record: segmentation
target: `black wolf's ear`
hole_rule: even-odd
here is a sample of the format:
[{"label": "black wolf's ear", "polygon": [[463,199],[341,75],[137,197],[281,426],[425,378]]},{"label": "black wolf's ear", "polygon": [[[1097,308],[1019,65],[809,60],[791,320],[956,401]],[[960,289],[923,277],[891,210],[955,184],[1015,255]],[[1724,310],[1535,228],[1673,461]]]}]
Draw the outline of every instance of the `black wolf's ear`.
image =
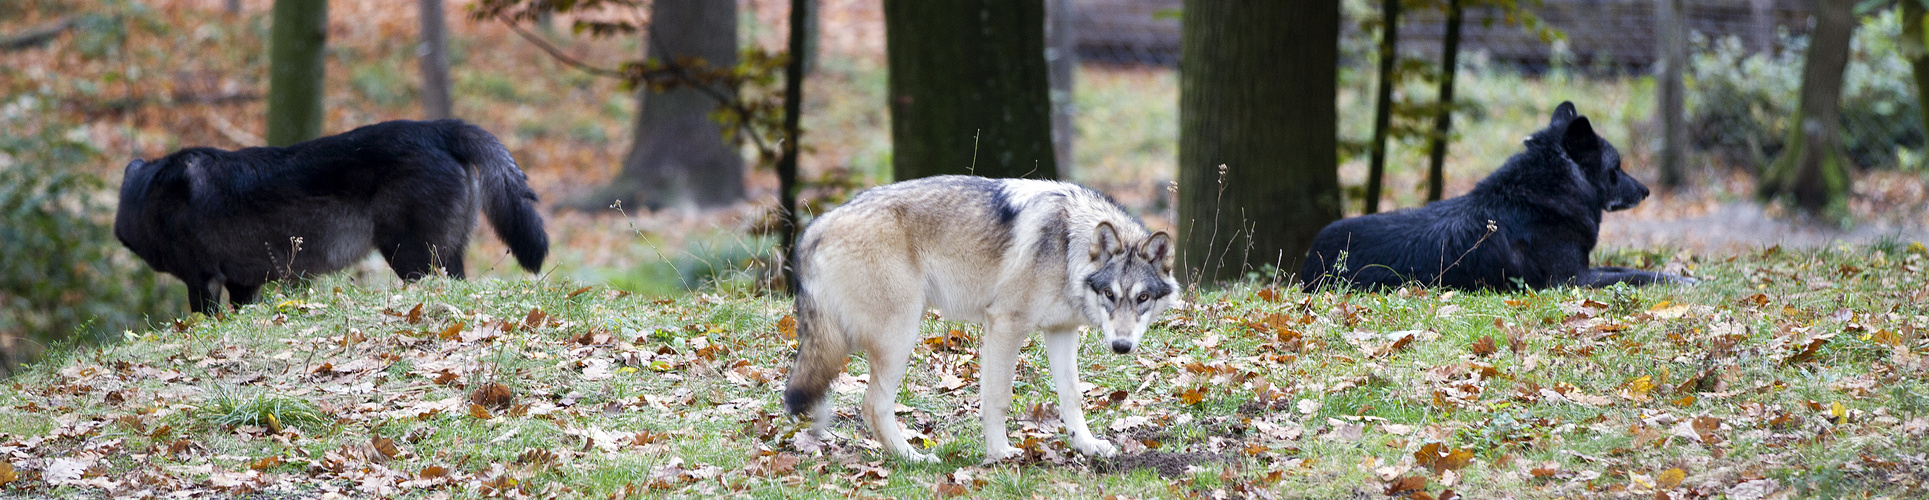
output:
[{"label": "black wolf's ear", "polygon": [[1114,226],[1108,222],[1100,222],[1095,230],[1092,242],[1090,260],[1097,262],[1104,262],[1124,252],[1125,248]]},{"label": "black wolf's ear", "polygon": [[1159,231],[1145,241],[1140,250],[1141,255],[1148,261],[1160,264],[1161,273],[1169,274],[1173,268],[1174,253],[1171,248],[1172,244],[1171,237],[1165,231]]},{"label": "black wolf's ear", "polygon": [[1601,140],[1593,130],[1590,121],[1584,117],[1579,117],[1568,123],[1562,136],[1561,145],[1570,159],[1589,168],[1599,168]]},{"label": "black wolf's ear", "polygon": [[1550,121],[1550,125],[1557,125],[1574,120],[1580,116],[1571,101],[1563,101],[1555,110]]}]

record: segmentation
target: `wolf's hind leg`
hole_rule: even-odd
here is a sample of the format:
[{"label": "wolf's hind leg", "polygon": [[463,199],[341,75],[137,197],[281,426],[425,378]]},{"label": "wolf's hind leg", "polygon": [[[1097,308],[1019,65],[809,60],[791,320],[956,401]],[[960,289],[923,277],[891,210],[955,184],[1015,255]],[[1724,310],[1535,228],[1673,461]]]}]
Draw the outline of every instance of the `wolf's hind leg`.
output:
[{"label": "wolf's hind leg", "polygon": [[189,304],[193,311],[212,317],[221,310],[221,286],[215,278],[201,278],[197,284],[195,280],[184,279],[189,297]]},{"label": "wolf's hind leg", "polygon": [[871,378],[862,409],[878,441],[906,460],[914,462],[936,462],[935,456],[920,452],[905,439],[894,411],[900,383],[905,373],[911,352],[918,342],[917,316],[913,315],[909,324],[886,324],[894,327],[880,335],[872,337],[875,341],[867,349]]},{"label": "wolf's hind leg", "polygon": [[1088,427],[1082,408],[1082,397],[1077,387],[1079,382],[1078,367],[1079,334],[1076,330],[1047,332],[1045,336],[1050,371],[1059,399],[1060,418],[1072,436],[1070,442],[1073,449],[1089,455],[1110,456],[1117,454],[1117,448],[1111,443],[1094,437]]},{"label": "wolf's hind leg", "polygon": [[254,303],[257,299],[261,285],[246,285],[230,282],[225,285],[229,296],[229,302],[236,307]]}]

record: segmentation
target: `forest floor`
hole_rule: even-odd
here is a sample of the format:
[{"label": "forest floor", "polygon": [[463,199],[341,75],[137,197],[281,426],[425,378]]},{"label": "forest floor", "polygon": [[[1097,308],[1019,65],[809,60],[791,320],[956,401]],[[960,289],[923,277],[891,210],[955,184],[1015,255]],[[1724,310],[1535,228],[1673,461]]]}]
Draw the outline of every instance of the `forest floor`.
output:
[{"label": "forest floor", "polygon": [[[33,497],[206,496],[306,497],[647,496],[823,497],[1449,497],[1763,497],[1921,496],[1929,470],[1921,451],[1929,434],[1929,325],[1924,175],[1919,169],[1859,172],[1842,220],[1816,221],[1752,201],[1752,178],[1733,166],[1703,166],[1687,188],[1605,218],[1599,261],[1684,273],[1704,280],[1699,286],[1470,294],[1407,289],[1392,293],[1303,293],[1254,282],[1190,294],[1149,333],[1145,350],[1130,357],[1087,352],[1085,396],[1094,429],[1126,451],[1116,459],[1088,459],[1065,451],[1039,348],[1026,349],[1011,429],[1029,453],[1013,463],[979,464],[973,326],[928,320],[899,414],[943,462],[907,465],[886,457],[851,416],[868,370],[860,360],[836,386],[838,440],[800,443],[776,396],[795,344],[785,326],[789,301],[728,281],[689,293],[682,284],[727,275],[771,246],[755,229],[774,200],[775,180],[767,168],[750,173],[750,200],[716,213],[547,214],[555,247],[542,279],[430,280],[404,288],[381,266],[270,290],[263,303],[219,318],[156,319],[113,345],[65,350],[0,387],[0,495]],[[41,46],[0,55],[0,137],[51,137],[88,145],[88,154],[38,166],[0,155],[0,167],[83,169],[116,184],[125,161],[198,145],[232,148],[260,143],[267,2],[249,1],[242,16],[221,13],[221,0],[33,0],[0,4],[0,34],[67,19],[82,27]],[[566,69],[498,24],[470,21],[459,3],[449,9],[457,114],[499,135],[547,203],[583,196],[614,175],[626,149],[636,101],[609,82]],[[1156,227],[1171,227],[1165,187],[1176,168],[1177,80],[1168,68],[1085,65],[1078,74],[1075,179],[1111,194]],[[1462,193],[1506,159],[1561,100],[1574,100],[1625,153],[1636,178],[1655,179],[1645,141],[1654,98],[1638,80],[1530,77],[1482,68],[1464,76],[1471,111],[1449,157],[1447,193]],[[869,185],[887,178],[890,158],[877,1],[825,0],[824,57],[807,83],[805,178]],[[413,11],[387,0],[331,0],[327,131],[416,116]],[[1419,206],[1421,147],[1396,143],[1384,208]],[[752,1],[745,40],[774,47],[782,37],[782,1]],[[575,56],[611,63],[641,52],[635,41],[558,37]],[[479,235],[468,259],[484,277],[520,277],[492,236]],[[1364,82],[1342,84],[1342,134],[1364,137]],[[1363,160],[1341,165],[1342,184],[1362,182]],[[848,191],[817,189],[812,195],[831,201]]]}]

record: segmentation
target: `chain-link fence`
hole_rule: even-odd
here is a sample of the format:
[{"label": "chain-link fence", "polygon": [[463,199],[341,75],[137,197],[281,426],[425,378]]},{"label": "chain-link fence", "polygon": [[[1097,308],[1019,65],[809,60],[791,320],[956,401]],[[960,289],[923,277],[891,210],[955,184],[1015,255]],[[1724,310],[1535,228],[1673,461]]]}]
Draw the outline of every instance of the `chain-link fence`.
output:
[{"label": "chain-link fence", "polygon": [[[1685,3],[1684,21],[1690,34],[1689,63],[1684,71],[1691,147],[1729,165],[1756,166],[1780,151],[1788,118],[1795,111],[1811,15],[1807,2],[1799,0],[1698,0]],[[1534,75],[1556,70],[1591,78],[1640,78],[1654,72],[1661,23],[1654,0],[1547,0],[1524,10],[1564,37],[1547,42],[1494,6],[1466,10],[1460,60]],[[1843,138],[1856,164],[1866,168],[1919,167],[1924,136],[1909,67],[1896,48],[1901,29],[1896,12],[1884,11],[1861,15],[1842,95]],[[1123,64],[1177,67],[1179,56],[1181,0],[1072,0],[1071,13],[1077,55],[1082,63]],[[1377,1],[1343,0],[1343,62],[1364,74],[1373,73],[1377,30],[1362,30],[1360,21],[1380,17]],[[1444,33],[1444,11],[1428,9],[1404,12],[1400,24],[1400,52],[1437,62]]]}]

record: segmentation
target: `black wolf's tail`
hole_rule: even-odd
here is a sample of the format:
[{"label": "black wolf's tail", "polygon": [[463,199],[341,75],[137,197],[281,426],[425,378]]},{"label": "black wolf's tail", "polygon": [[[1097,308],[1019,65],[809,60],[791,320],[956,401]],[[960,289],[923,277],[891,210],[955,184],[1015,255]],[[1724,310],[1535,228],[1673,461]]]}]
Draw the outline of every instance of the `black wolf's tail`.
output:
[{"label": "black wolf's tail", "polygon": [[799,286],[796,301],[796,332],[799,343],[799,349],[784,392],[784,401],[787,411],[794,415],[805,415],[821,400],[830,384],[843,369],[850,353],[848,343],[840,328],[826,324],[827,317],[804,288]]},{"label": "black wolf's tail", "polygon": [[499,238],[508,245],[522,268],[531,272],[538,272],[547,253],[548,243],[541,216],[533,205],[539,200],[526,183],[526,177],[505,147],[493,136],[479,127],[459,122],[458,126],[448,130],[450,151],[457,160],[473,169],[479,179],[482,208]]}]

